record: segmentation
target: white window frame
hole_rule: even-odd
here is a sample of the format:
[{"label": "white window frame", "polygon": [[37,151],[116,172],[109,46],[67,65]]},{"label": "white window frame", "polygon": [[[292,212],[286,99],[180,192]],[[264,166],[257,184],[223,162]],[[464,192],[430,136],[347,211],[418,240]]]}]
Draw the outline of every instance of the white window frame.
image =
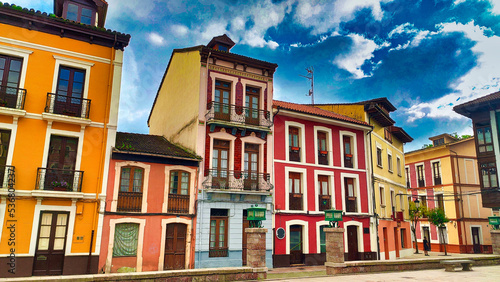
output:
[{"label": "white window frame", "polygon": [[319,201],[320,189],[318,181],[319,181],[319,176],[327,176],[328,178],[328,185],[329,191],[331,198],[331,209],[335,209],[335,198],[334,179],[334,172],[332,171],[328,171],[316,170],[314,171],[315,189],[315,211],[320,212],[319,209]]},{"label": "white window frame", "polygon": [[[307,169],[303,168],[289,167],[285,167],[285,208],[286,212],[291,213],[304,213],[309,210],[308,209],[307,198],[308,194],[307,187]],[[301,174],[301,189],[303,196],[303,210],[290,210],[289,207],[289,192],[290,188],[289,181],[289,176],[290,172],[298,173]]]},{"label": "white window frame", "polygon": [[402,165],[401,158],[398,154],[396,157],[397,174],[400,177],[402,177]]},{"label": "white window frame", "polygon": [[[427,187],[427,183],[425,169],[426,169],[425,164],[424,162],[414,163],[416,179],[416,188],[422,188]],[[424,187],[420,187],[418,183],[419,179],[418,175],[418,171],[417,167],[421,165],[422,167],[424,183]],[[411,174],[411,169],[410,171],[410,176]]]},{"label": "white window frame", "polygon": [[166,164],[165,168],[165,172],[164,201],[162,205],[162,212],[167,214],[168,210],[168,201],[170,186],[170,172],[176,170],[180,171],[184,171],[190,173],[189,185],[189,189],[188,194],[190,196],[189,201],[189,214],[194,214],[194,203],[195,199],[194,195],[196,195],[195,190],[195,180],[197,176],[197,170],[186,166],[176,165],[171,166]]},{"label": "white window frame", "polygon": [[350,226],[356,226],[358,227],[357,231],[358,245],[358,252],[364,252],[364,247],[363,228],[363,224],[362,222],[354,221],[346,221],[348,222],[344,222],[344,228],[346,232],[344,232],[344,242],[347,242],[344,244],[345,252],[348,253],[349,251],[348,246],[347,241],[348,243],[347,233],[347,227]]},{"label": "white window frame", "polygon": [[[471,240],[471,244],[473,244],[473,237],[472,228],[475,227],[479,228],[479,241],[480,245],[483,245],[483,230],[483,226],[479,225],[470,225],[469,227],[469,231]],[[447,236],[448,238],[448,234],[446,234]],[[448,243],[448,240],[447,241]]]},{"label": "white window frame", "polygon": [[115,164],[115,176],[113,188],[113,199],[111,203],[111,212],[117,212],[118,195],[120,187],[120,183],[121,171],[122,167],[131,166],[138,167],[144,169],[142,194],[142,200],[141,213],[146,213],[147,209],[148,189],[149,185],[150,165],[141,162],[131,161],[116,161]]},{"label": "white window frame", "polygon": [[[320,228],[323,226],[328,227],[330,222],[323,220],[321,221],[316,222],[316,253],[321,253],[320,234]],[[326,240],[326,233],[325,235],[325,242]]]},{"label": "white window frame", "polygon": [[351,137],[351,147],[353,158],[353,168],[351,169],[357,169],[358,167],[358,163],[357,144],[357,140],[356,133],[354,132],[341,130],[339,133],[340,138],[339,142],[341,149],[341,166],[346,169],[350,169],[351,168],[346,168],[344,162],[344,153],[343,136],[347,136]]},{"label": "white window frame", "polygon": [[[388,149],[387,150],[387,157],[388,167],[388,171],[391,173],[393,173],[393,160],[394,162],[393,158],[392,151]],[[390,162],[389,160],[390,157]]]},{"label": "white window frame", "polygon": [[63,66],[80,69],[85,70],[85,78],[84,87],[83,98],[87,99],[89,90],[90,78],[91,68],[95,64],[86,61],[75,59],[65,57],[57,55],[53,55],[55,60],[55,64],[53,80],[52,89],[52,93],[56,93],[59,73],[60,67]]},{"label": "white window frame", "polygon": [[385,186],[381,184],[379,184],[379,188],[378,191],[380,195],[380,209],[381,215],[384,219],[386,216],[386,203]]},{"label": "white window frame", "polygon": [[106,274],[111,272],[113,253],[114,242],[115,226],[122,223],[130,223],[139,224],[138,244],[137,248],[136,267],[136,272],[142,272],[143,250],[145,223],[146,225],[146,219],[134,218],[127,217],[127,218],[110,219],[109,225],[110,227],[107,257],[106,256],[105,272]]},{"label": "white window frame", "polygon": [[33,51],[20,48],[3,45],[0,45],[0,54],[6,55],[8,56],[20,58],[23,60],[22,65],[19,84],[19,88],[25,88],[25,84],[27,72],[27,70],[29,55],[33,53]]},{"label": "white window frame", "polygon": [[243,89],[243,96],[242,101],[244,108],[246,104],[246,90],[247,86],[260,89],[259,98],[259,110],[268,110],[264,108],[265,103],[264,98],[264,94],[267,89],[267,84],[265,83],[254,81],[252,79],[252,81],[242,78],[241,81]]},{"label": "white window frame", "polygon": [[165,248],[166,234],[167,224],[181,223],[186,225],[186,235],[185,258],[185,269],[189,269],[189,264],[191,252],[190,253],[191,248],[192,234],[192,220],[187,219],[183,218],[176,217],[174,218],[162,219],[161,224],[162,231],[161,232],[161,238],[160,255],[158,263],[158,271],[164,271]]},{"label": "white window frame", "polygon": [[243,172],[244,167],[244,163],[245,145],[246,143],[259,145],[259,168],[258,172],[263,174],[264,170],[264,146],[266,142],[266,140],[264,140],[255,136],[255,133],[252,132],[250,136],[248,136],[240,138],[242,142],[241,155],[241,167]]},{"label": "white window frame", "polygon": [[315,160],[315,164],[320,165],[318,159],[319,144],[318,143],[318,132],[326,132],[327,143],[328,159],[328,166],[333,166],[333,153],[332,130],[333,129],[322,126],[314,126],[314,136]]},{"label": "white window frame", "polygon": [[[360,190],[359,175],[357,174],[345,173],[341,173],[341,183],[342,203],[342,209],[345,213],[346,215],[363,213],[361,211],[361,201]],[[357,211],[355,212],[346,212],[345,185],[345,178],[353,178],[354,180],[354,190],[356,194],[357,207]]]},{"label": "white window frame", "polygon": [[230,143],[229,150],[228,162],[229,160],[228,166],[228,170],[234,170],[234,141],[236,140],[236,136],[234,136],[226,132],[224,128],[222,128],[220,132],[209,133],[210,139],[210,154],[208,162],[209,162],[209,169],[212,169],[213,147],[214,138],[215,139],[223,140],[231,142]]},{"label": "white window frame", "polygon": [[434,192],[434,208],[437,208],[438,206],[438,202],[437,197],[438,195],[442,195],[443,197],[443,210],[445,213],[446,214],[445,202],[444,197],[444,192]]},{"label": "white window frame", "polygon": [[299,128],[299,136],[300,158],[300,162],[296,162],[294,161],[291,163],[304,163],[306,162],[305,157],[306,157],[305,150],[306,152],[305,143],[305,126],[304,124],[292,121],[285,121],[285,151],[286,161],[290,161],[289,156],[289,127],[295,127]]},{"label": "white window frame", "polygon": [[285,238],[286,242],[286,254],[290,254],[290,227],[293,225],[301,225],[302,227],[302,236],[303,254],[309,254],[309,222],[301,220],[290,220],[286,221],[286,234]]}]

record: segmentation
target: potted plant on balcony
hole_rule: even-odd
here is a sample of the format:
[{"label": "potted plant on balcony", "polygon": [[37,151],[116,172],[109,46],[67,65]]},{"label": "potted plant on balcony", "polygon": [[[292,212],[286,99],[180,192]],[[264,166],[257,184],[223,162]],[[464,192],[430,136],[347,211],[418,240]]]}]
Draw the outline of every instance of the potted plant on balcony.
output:
[{"label": "potted plant on balcony", "polygon": [[55,191],[68,191],[69,189],[69,183],[63,180],[61,181],[54,181],[51,183],[54,188]]},{"label": "potted plant on balcony", "polygon": [[0,98],[0,106],[3,107],[7,106],[7,101],[4,100]]},{"label": "potted plant on balcony", "polygon": [[320,150],[320,154],[323,156],[326,156],[328,153],[328,151],[324,150],[326,151]]}]

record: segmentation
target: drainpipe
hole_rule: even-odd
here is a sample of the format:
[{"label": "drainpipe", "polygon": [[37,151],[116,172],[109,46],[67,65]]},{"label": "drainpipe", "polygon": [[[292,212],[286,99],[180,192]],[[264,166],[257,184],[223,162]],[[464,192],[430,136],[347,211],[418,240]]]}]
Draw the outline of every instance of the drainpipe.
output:
[{"label": "drainpipe", "polygon": [[[378,215],[376,212],[376,207],[375,186],[375,182],[373,166],[373,160],[371,159],[372,155],[372,141],[371,134],[373,130],[373,129],[367,132],[368,137],[369,135],[370,151],[370,157],[371,177],[372,194],[373,210],[373,217],[375,218],[375,222],[377,242],[377,260],[380,260],[380,241],[378,231]],[[371,117],[368,118],[369,125],[371,121]]]},{"label": "drainpipe", "polygon": [[[465,251],[467,254],[467,235],[464,218],[464,215],[463,200],[460,173],[460,171],[458,163],[458,153],[452,150],[450,148],[449,151],[455,154],[455,156],[457,164],[457,172],[459,192],[460,198],[455,200],[459,202],[456,206],[457,220],[458,222],[460,215],[462,215],[460,219],[463,227],[463,237],[465,240],[465,245],[466,251]],[[457,224],[458,228],[459,238],[461,242],[462,240],[462,232],[460,224]],[[457,193],[455,185],[453,185],[455,198],[456,198]],[[459,203],[460,207],[461,213],[457,212],[458,206]],[[452,168],[454,171],[455,167],[455,162],[453,162]]]}]

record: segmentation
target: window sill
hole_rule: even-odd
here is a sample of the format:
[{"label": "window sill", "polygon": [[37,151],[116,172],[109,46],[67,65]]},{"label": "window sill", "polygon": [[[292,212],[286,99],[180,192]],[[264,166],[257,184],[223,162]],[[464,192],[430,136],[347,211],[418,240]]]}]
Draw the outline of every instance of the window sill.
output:
[{"label": "window sill", "polygon": [[393,174],[393,171],[392,170],[388,170],[389,173]]},{"label": "window sill", "polygon": [[382,168],[383,168],[383,166],[378,164],[377,163],[377,167]]}]

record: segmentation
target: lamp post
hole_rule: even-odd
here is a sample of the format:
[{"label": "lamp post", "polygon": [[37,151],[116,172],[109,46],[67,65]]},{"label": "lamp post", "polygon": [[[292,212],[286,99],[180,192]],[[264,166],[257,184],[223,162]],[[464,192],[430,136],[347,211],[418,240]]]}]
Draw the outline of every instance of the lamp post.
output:
[{"label": "lamp post", "polygon": [[414,202],[416,208],[412,216],[413,225],[412,230],[414,234],[415,244],[416,249],[415,254],[419,254],[418,249],[418,243],[416,235],[416,229],[418,220],[420,216],[420,212],[419,208],[420,206],[420,202],[417,197]]}]

